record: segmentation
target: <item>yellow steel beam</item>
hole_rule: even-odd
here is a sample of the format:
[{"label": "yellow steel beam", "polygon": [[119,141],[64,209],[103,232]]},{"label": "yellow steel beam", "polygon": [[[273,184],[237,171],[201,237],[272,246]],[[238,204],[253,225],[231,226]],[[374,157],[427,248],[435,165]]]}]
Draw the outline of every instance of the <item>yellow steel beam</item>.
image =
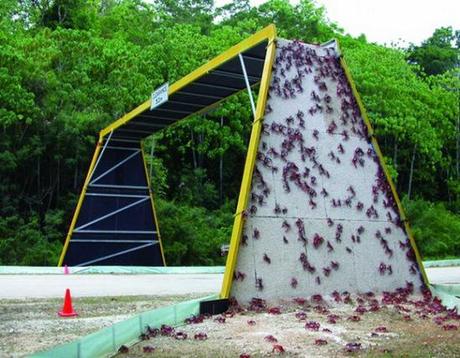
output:
[{"label": "yellow steel beam", "polygon": [[60,258],[58,263],[58,267],[61,267],[64,261],[65,256],[67,252],[72,233],[74,229],[82,206],[89,182],[91,178],[92,173],[103,144],[103,138],[100,136],[96,147],[93,156],[83,187],[81,191],[77,205],[67,234],[63,249],[61,253]]},{"label": "yellow steel beam", "polygon": [[251,190],[251,184],[259,143],[267,98],[271,77],[273,63],[276,51],[276,43],[275,45],[276,31],[274,27],[269,39],[260,86],[255,116],[252,129],[243,175],[233,227],[222,287],[221,289],[220,298],[229,298],[233,279],[233,275],[237,261],[240,242],[243,230],[244,220],[244,213],[247,207],[249,195]]},{"label": "yellow steel beam", "polygon": [[160,247],[161,254],[164,266],[167,266],[166,263],[160,232],[159,225],[159,221],[158,223],[154,202],[154,196],[153,191],[151,187],[150,178],[147,168],[145,159],[144,148],[144,144],[145,143],[141,142],[141,149],[142,159],[144,167],[146,180],[147,180],[147,185],[148,187],[152,210],[154,223],[155,223],[156,227],[157,234]]},{"label": "yellow steel beam", "polygon": [[394,184],[385,163],[385,161],[376,138],[370,121],[354,82],[352,78],[351,73],[342,55],[340,56],[340,62],[358,105],[361,115],[367,126],[368,130],[373,146],[383,170],[386,178],[389,184],[399,212],[400,218],[404,224],[405,229],[410,241],[412,248],[414,251],[419,268],[424,282],[428,288],[429,281],[424,268],[411,228],[398,195]]},{"label": "yellow steel beam", "polygon": [[[219,55],[210,61],[174,83],[169,87],[168,96],[170,96],[184,87],[215,69],[219,66],[238,55],[238,54],[247,50],[262,42],[275,37],[276,30],[274,25],[270,25]],[[151,99],[149,99],[133,110],[103,129],[99,134],[103,137],[107,135],[107,134],[125,124],[138,115],[150,108],[151,103]],[[214,106],[215,104],[212,105],[193,114],[198,114]]]}]

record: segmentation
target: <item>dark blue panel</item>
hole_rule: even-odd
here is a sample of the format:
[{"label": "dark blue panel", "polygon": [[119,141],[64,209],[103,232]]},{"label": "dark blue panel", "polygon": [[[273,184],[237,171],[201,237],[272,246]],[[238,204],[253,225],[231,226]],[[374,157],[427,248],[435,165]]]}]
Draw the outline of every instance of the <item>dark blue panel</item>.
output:
[{"label": "dark blue panel", "polygon": [[[137,186],[145,186],[145,170],[142,158],[142,154],[131,150],[123,150],[106,148],[103,159],[100,161],[93,175],[92,180],[96,184],[124,185]],[[97,180],[98,177],[132,155],[135,155],[133,157],[122,164],[118,167]]]},{"label": "dark blue panel", "polygon": [[[155,224],[153,220],[153,216],[150,198],[146,198],[144,201],[120,212],[88,226],[83,229],[102,230],[155,230]],[[76,228],[77,228],[101,217],[141,200],[140,198],[120,198],[108,197],[86,196],[77,223]]]},{"label": "dark blue panel", "polygon": [[[119,253],[126,250],[134,249],[143,245],[142,243],[108,243],[100,244],[77,242],[71,241],[63,265],[75,266],[83,263]],[[163,266],[162,258],[159,244],[155,244],[120,255],[98,261],[87,265],[115,265],[138,266]]]},{"label": "dark blue panel", "polygon": [[[160,266],[164,265],[159,244],[152,245],[141,249],[119,255],[117,253],[151,243],[158,240],[157,231],[157,226],[154,220],[152,207],[148,189],[139,189],[127,188],[123,186],[136,186],[147,187],[146,174],[141,152],[137,154],[99,180],[95,181],[96,186],[90,185],[87,190],[64,261],[68,265],[79,265],[103,257],[115,255],[102,261],[95,261],[89,265],[135,265]],[[93,176],[93,180],[103,173],[136,151],[127,148],[139,148],[139,143],[133,143],[119,142],[111,140],[106,148]],[[123,208],[138,201],[138,203],[115,214],[80,229],[80,227]],[[136,243],[125,241],[142,241]],[[78,240],[92,240],[83,242]],[[148,233],[135,233],[141,231]],[[119,231],[130,231],[125,233]]]}]

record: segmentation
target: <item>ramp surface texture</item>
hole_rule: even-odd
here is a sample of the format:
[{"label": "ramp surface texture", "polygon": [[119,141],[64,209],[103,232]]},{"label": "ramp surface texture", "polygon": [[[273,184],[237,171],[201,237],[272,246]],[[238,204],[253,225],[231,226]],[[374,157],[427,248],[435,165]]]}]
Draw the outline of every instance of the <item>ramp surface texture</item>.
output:
[{"label": "ramp surface texture", "polygon": [[231,292],[238,302],[247,303],[254,297],[275,301],[292,297],[346,291],[353,293],[391,291],[409,284],[417,289],[423,284],[413,249],[398,211],[397,203],[369,135],[370,129],[364,120],[341,62],[336,42],[332,42],[323,46],[316,46],[294,41],[278,40],[276,56],[253,178],[251,192]]}]

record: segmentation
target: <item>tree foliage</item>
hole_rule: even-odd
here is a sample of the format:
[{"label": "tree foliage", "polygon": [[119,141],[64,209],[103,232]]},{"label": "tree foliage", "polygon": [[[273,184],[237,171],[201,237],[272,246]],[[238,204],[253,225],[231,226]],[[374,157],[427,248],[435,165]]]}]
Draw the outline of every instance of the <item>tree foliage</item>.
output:
[{"label": "tree foliage", "polygon": [[430,203],[420,199],[411,201],[406,198],[403,202],[411,221],[415,238],[422,255],[423,259],[452,258],[456,258],[460,257],[460,223],[458,216],[448,211],[442,203]]},{"label": "tree foliage", "polygon": [[[417,67],[408,65],[405,59],[405,54],[398,50],[367,43],[353,39],[344,39],[344,52],[364,102],[385,154],[392,159],[392,164],[398,171],[398,186],[401,191],[408,191],[411,163],[414,152],[416,153],[414,166],[417,173],[415,176],[416,192],[434,201],[445,197],[446,193],[442,189],[446,184],[447,177],[439,181],[439,170],[449,170],[449,164],[458,135],[457,123],[459,112],[458,82],[453,74],[423,78],[417,76]],[[433,184],[440,186],[433,196]]]},{"label": "tree foliage", "polygon": [[419,46],[411,45],[408,54],[409,61],[419,65],[423,72],[428,75],[436,75],[444,73],[460,66],[460,30],[455,31],[450,27],[442,27],[435,30],[432,36],[426,40]]},{"label": "tree foliage", "polygon": [[[453,61],[454,50],[458,55],[458,32],[448,28],[440,28],[420,46],[404,51],[367,43],[365,39],[346,37],[338,26],[327,19],[325,9],[308,0],[292,5],[286,0],[272,0],[253,8],[248,1],[234,1],[218,9],[212,0],[156,0],[150,3],[139,0],[5,0],[0,3],[0,151],[0,264],[55,264],[60,251],[91,156],[99,130],[145,100],[154,88],[167,81],[174,82],[211,58],[270,23],[275,23],[280,36],[318,43],[339,36],[344,54],[364,101],[400,192],[411,191],[411,197],[443,203],[454,212],[446,216],[446,220],[458,220],[457,214],[460,209],[459,82],[458,62]],[[158,133],[146,142],[146,153],[154,148],[154,157],[147,156],[153,175],[152,183],[159,201],[159,218],[169,262],[175,264],[214,264],[223,262],[219,254],[220,245],[228,241],[252,120],[247,94],[241,93],[206,115],[185,120]],[[445,251],[434,251],[430,255],[449,255],[450,245]],[[430,225],[426,219],[419,225]]]}]

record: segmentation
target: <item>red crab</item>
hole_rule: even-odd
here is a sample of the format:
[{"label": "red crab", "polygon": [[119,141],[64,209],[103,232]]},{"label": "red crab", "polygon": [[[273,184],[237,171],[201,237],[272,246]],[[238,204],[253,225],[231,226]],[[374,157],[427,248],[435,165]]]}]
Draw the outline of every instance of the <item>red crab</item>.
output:
[{"label": "red crab", "polygon": [[324,314],[329,314],[330,312],[327,308],[321,305],[318,305],[314,307],[314,308],[317,313]]},{"label": "red crab", "polygon": [[296,298],[293,299],[293,300],[296,304],[300,305],[304,305],[306,301],[304,298],[298,297]]},{"label": "red crab", "polygon": [[206,333],[200,332],[196,334],[195,333],[194,338],[196,340],[206,340],[208,338]]},{"label": "red crab", "polygon": [[310,330],[317,331],[319,330],[320,326],[320,324],[318,322],[314,321],[310,321],[305,324],[305,328]]},{"label": "red crab", "polygon": [[226,318],[230,318],[234,317],[235,313],[235,311],[227,311],[223,313],[222,316]]},{"label": "red crab", "polygon": [[354,315],[349,317],[346,319],[350,321],[357,322],[361,320],[362,319],[358,316]]},{"label": "red crab", "polygon": [[278,307],[272,307],[268,309],[268,313],[271,314],[272,314],[276,315],[281,314],[281,309]]},{"label": "red crab", "polygon": [[327,316],[328,320],[328,323],[332,324],[336,324],[338,322],[336,321],[340,319],[340,316],[334,314],[330,314],[332,315]]},{"label": "red crab", "polygon": [[148,345],[149,346],[144,346],[142,350],[143,350],[144,353],[153,353],[155,351],[155,347]]},{"label": "red crab", "polygon": [[162,325],[160,329],[160,331],[161,335],[168,336],[170,336],[174,334],[174,328],[171,327],[167,325]]},{"label": "red crab", "polygon": [[351,342],[353,343],[347,343],[345,347],[345,349],[346,351],[351,353],[358,352],[360,349],[361,351],[361,343]]},{"label": "red crab", "polygon": [[264,337],[264,340],[268,342],[275,343],[279,342],[278,341],[273,335],[268,335]]},{"label": "red crab", "polygon": [[160,334],[160,330],[157,328],[153,328],[149,326],[148,325],[146,331],[150,338],[155,337],[159,334]]},{"label": "red crab", "polygon": [[339,292],[337,291],[333,291],[335,292],[331,292],[333,293],[331,294],[334,299],[334,301],[338,303],[342,301],[342,299]]},{"label": "red crab", "polygon": [[274,344],[273,346],[272,353],[285,353],[285,350],[283,346],[278,344]]},{"label": "red crab", "polygon": [[188,335],[184,332],[179,331],[174,334],[174,338],[178,340],[183,340],[187,339]]},{"label": "red crab", "polygon": [[265,253],[264,252],[263,259],[266,263],[271,264],[271,260],[267,254]]},{"label": "red crab", "polygon": [[119,347],[118,352],[121,353],[127,353],[129,352],[129,348],[127,346],[123,345]]},{"label": "red crab", "polygon": [[326,340],[322,339],[316,339],[315,341],[315,345],[322,346],[322,345],[326,345],[329,343]]},{"label": "red crab", "polygon": [[311,297],[314,302],[319,303],[323,301],[323,299],[322,295],[318,294],[314,294],[316,295],[312,295],[312,297]]},{"label": "red crab", "polygon": [[215,318],[214,321],[220,323],[224,323],[226,322],[226,318],[222,316],[219,316]]},{"label": "red crab", "polygon": [[242,272],[238,271],[234,272],[234,279],[237,281],[244,281],[244,280],[246,276],[246,274]]},{"label": "red crab", "polygon": [[367,312],[367,310],[364,306],[360,305],[355,309],[355,313],[356,312],[360,314],[363,314]]},{"label": "red crab", "polygon": [[140,340],[149,340],[150,338],[149,334],[147,333],[142,333],[139,337]]},{"label": "red crab", "polygon": [[307,314],[305,313],[306,312],[300,311],[295,313],[295,317],[299,320],[306,320],[307,316]]},{"label": "red crab", "polygon": [[458,330],[458,326],[457,326],[453,324],[447,324],[443,326],[443,329],[446,331],[454,330]]},{"label": "red crab", "polygon": [[[195,324],[202,323],[204,319],[204,316],[202,315],[192,315],[191,317],[187,318],[186,318],[184,322],[187,324]],[[163,332],[162,333],[163,335]]]}]

